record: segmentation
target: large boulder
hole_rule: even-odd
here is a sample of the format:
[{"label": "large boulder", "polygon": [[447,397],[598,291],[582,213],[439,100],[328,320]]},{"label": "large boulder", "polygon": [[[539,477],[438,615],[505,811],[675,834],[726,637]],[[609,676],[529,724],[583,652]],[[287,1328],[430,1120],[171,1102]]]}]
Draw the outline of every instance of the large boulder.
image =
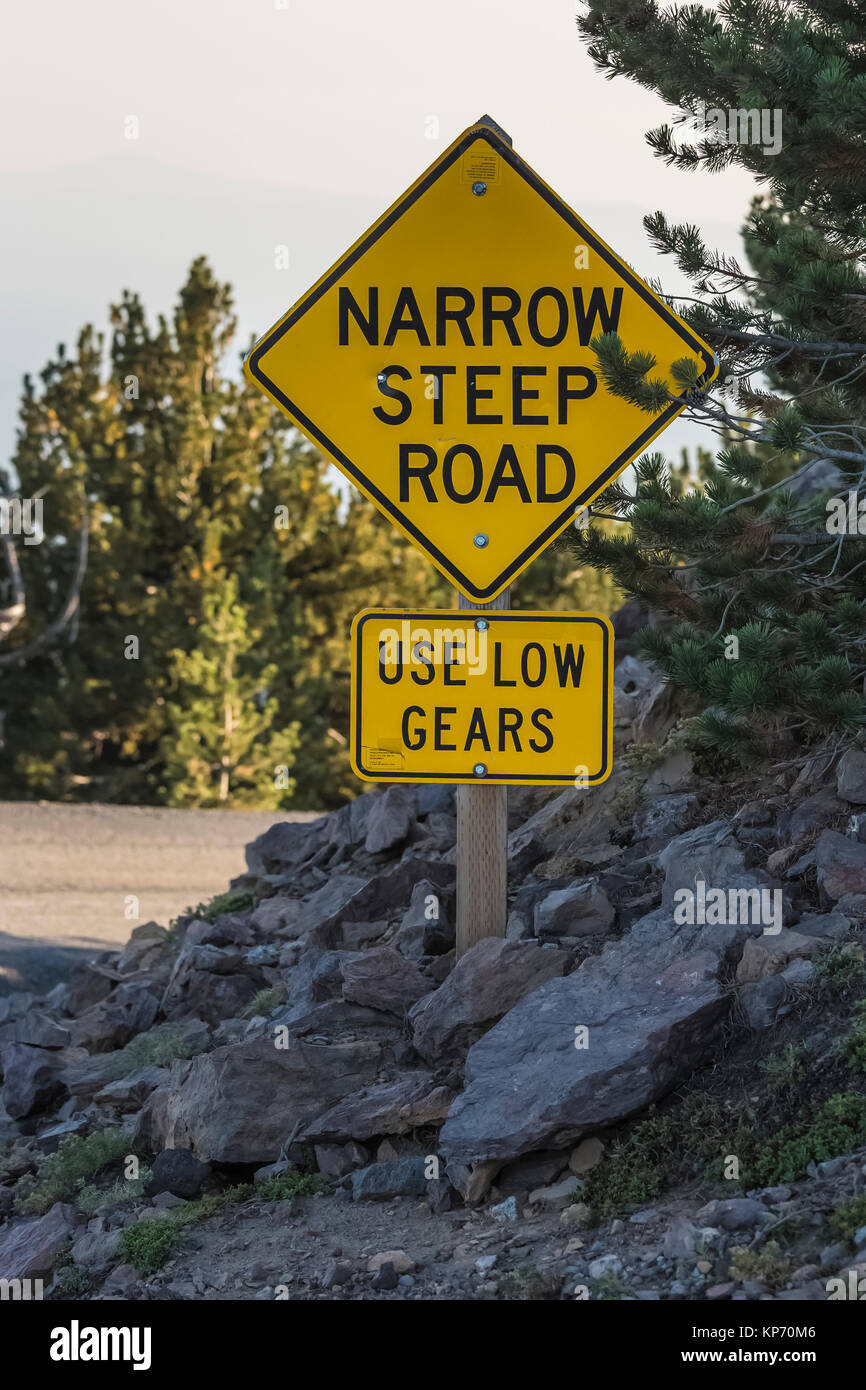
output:
[{"label": "large boulder", "polygon": [[12,1226],[0,1238],[0,1279],[46,1278],[52,1274],[56,1260],[82,1219],[74,1206],[56,1202],[47,1213],[40,1218]]},{"label": "large boulder", "polygon": [[392,946],[385,946],[354,953],[348,953],[341,966],[343,999],[401,1017],[428,989],[428,982],[416,967]]},{"label": "large boulder", "polygon": [[414,823],[416,814],[415,791],[413,785],[390,785],[383,795],[375,798],[368,818],[365,848],[368,853],[374,854],[389,850],[406,840]]},{"label": "large boulder", "polygon": [[280,822],[274,825],[246,847],[246,860],[250,873],[261,876],[283,873],[297,867],[312,856],[327,843],[329,830],[328,817],[322,817],[311,822]]},{"label": "large boulder", "polygon": [[94,1052],[107,1052],[123,1046],[133,1037],[148,1030],[155,1021],[159,1008],[159,999],[147,986],[134,981],[116,987],[106,999],[87,1010],[69,1025],[73,1044]]},{"label": "large boulder", "polygon": [[338,907],[320,918],[318,925],[311,930],[309,940],[312,945],[329,949],[362,944],[357,935],[359,929],[367,929],[369,925],[384,921],[401,912],[408,906],[413,890],[420,880],[427,880],[440,890],[453,890],[456,877],[455,866],[440,861],[406,855],[398,864],[377,873],[367,880]]},{"label": "large boulder", "polygon": [[866,752],[858,748],[850,748],[840,759],[837,769],[837,795],[848,803],[860,806],[866,805]]},{"label": "large boulder", "polygon": [[445,1086],[437,1086],[429,1072],[408,1072],[389,1081],[376,1084],[355,1095],[351,1095],[319,1115],[306,1126],[300,1137],[320,1143],[344,1143],[350,1140],[366,1140],[376,1136],[403,1134],[412,1129],[442,1123],[455,1094]]},{"label": "large boulder", "polygon": [[51,1050],[22,1043],[7,1043],[0,1052],[0,1066],[3,1074],[2,1103],[11,1119],[19,1120],[44,1111],[68,1095],[64,1072],[70,1064],[83,1060],[86,1056],[85,1050],[73,1049]]},{"label": "large boulder", "polygon": [[833,830],[823,830],[816,847],[817,876],[819,888],[825,900],[836,902],[845,895],[866,893],[866,845]]},{"label": "large boulder", "polygon": [[265,1034],[239,1044],[228,1046],[172,1067],[171,1084],[154,1092],[139,1116],[138,1135],[151,1149],[186,1148],[203,1160],[227,1164],[272,1163],[291,1134],[329,1106],[371,1084],[383,1059],[381,1043],[366,1038],[334,1043],[288,1035],[285,1047],[276,1045],[281,1039]]},{"label": "large boulder", "polygon": [[588,960],[572,975],[549,981],[520,1002],[470,1050],[466,1063],[466,1089],[453,1105],[440,1137],[440,1149],[450,1165],[472,1165],[511,1160],[526,1152],[565,1145],[643,1109],[689,1075],[708,1052],[729,1009],[731,1000],[720,976],[722,954],[712,938],[730,929],[704,928],[705,940],[693,929],[672,930],[670,914],[662,909],[635,925],[630,935]]},{"label": "large boulder", "polygon": [[564,952],[534,943],[485,938],[465,953],[439,989],[423,998],[409,1012],[409,1022],[415,1049],[429,1061],[448,1055],[460,1055],[474,1041],[526,995],[556,976],[562,975],[567,965],[567,957]]},{"label": "large boulder", "polygon": [[603,888],[594,879],[584,883],[570,885],[545,896],[534,908],[534,933],[540,938],[563,937],[567,936],[582,937],[606,932],[614,925],[615,911]]}]

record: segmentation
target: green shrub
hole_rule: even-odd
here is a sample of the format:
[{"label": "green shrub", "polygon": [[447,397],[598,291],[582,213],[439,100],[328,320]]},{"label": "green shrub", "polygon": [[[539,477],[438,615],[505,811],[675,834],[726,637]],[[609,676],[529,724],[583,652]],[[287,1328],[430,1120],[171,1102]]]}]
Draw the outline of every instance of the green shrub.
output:
[{"label": "green shrub", "polygon": [[127,1131],[115,1128],[95,1132],[85,1137],[69,1136],[61,1140],[58,1149],[42,1161],[35,1177],[26,1187],[26,1192],[16,1204],[16,1208],[22,1215],[39,1215],[48,1210],[55,1202],[74,1200],[86,1180],[111,1163],[130,1152],[132,1137]]},{"label": "green shrub", "polygon": [[115,1054],[112,1067],[113,1079],[121,1079],[137,1069],[149,1066],[167,1067],[173,1060],[190,1058],[207,1049],[207,1041],[190,1039],[178,1025],[166,1022],[134,1038]]},{"label": "green shrub", "polygon": [[295,1197],[316,1195],[327,1190],[327,1179],[321,1174],[306,1173],[290,1168],[255,1185],[254,1190],[255,1197],[266,1202],[287,1200]]},{"label": "green shrub", "polygon": [[733,1246],[730,1252],[729,1278],[739,1281],[756,1280],[770,1288],[778,1290],[784,1287],[789,1280],[791,1269],[790,1261],[783,1255],[781,1248],[776,1241],[767,1241],[763,1248],[755,1250],[742,1246]]},{"label": "green shrub", "polygon": [[86,1184],[76,1193],[76,1201],[80,1211],[91,1217],[103,1206],[117,1207],[129,1204],[143,1198],[145,1188],[151,1176],[151,1167],[141,1167],[138,1179],[119,1178],[107,1188],[101,1188],[93,1184]]},{"label": "green shrub", "polygon": [[854,1027],[846,1040],[843,1053],[845,1060],[850,1068],[856,1072],[866,1074],[866,1000],[861,1000],[856,1007],[856,1019]]},{"label": "green shrub", "polygon": [[856,1231],[866,1225],[866,1193],[847,1202],[834,1211],[830,1219],[830,1227],[833,1233],[844,1239],[852,1241]]},{"label": "green shrub", "polygon": [[792,1123],[782,1127],[776,1134],[764,1141],[744,1176],[751,1185],[768,1186],[786,1183],[804,1177],[809,1164],[826,1160],[852,1151],[866,1141],[866,1096],[854,1093],[836,1093],[821,1104],[805,1124]]},{"label": "green shrub", "polygon": [[254,1195],[252,1185],[244,1184],[219,1194],[213,1194],[172,1209],[163,1217],[139,1222],[126,1228],[121,1236],[118,1248],[120,1255],[133,1266],[142,1277],[149,1277],[159,1270],[176,1248],[182,1231],[189,1225],[215,1214],[229,1205]]},{"label": "green shrub", "polygon": [[221,916],[231,913],[243,911],[253,906],[253,898],[251,892],[225,893],[217,896],[208,904],[199,904],[195,911],[195,916],[210,923],[217,921]]},{"label": "green shrub", "polygon": [[817,981],[829,992],[835,994],[844,994],[861,985],[866,974],[866,962],[858,948],[849,945],[838,949],[832,948],[820,952],[813,962]]},{"label": "green shrub", "polygon": [[286,996],[285,987],[281,984],[259,990],[243,1011],[241,1017],[249,1019],[258,1016],[266,1017],[281,1004],[285,1002]]}]

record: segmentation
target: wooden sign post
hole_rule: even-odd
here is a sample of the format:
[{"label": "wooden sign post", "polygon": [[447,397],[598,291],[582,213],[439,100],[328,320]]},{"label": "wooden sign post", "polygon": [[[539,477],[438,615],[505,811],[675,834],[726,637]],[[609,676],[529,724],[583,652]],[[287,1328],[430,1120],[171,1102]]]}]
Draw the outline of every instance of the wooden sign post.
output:
[{"label": "wooden sign post", "polygon": [[[489,936],[504,937],[506,932],[507,910],[507,785],[459,784],[456,789],[457,835],[456,916],[456,953],[458,958],[479,941]],[[479,606],[458,593],[458,608],[482,612],[486,610],[508,610],[510,602],[510,590],[505,590],[490,604]]]}]

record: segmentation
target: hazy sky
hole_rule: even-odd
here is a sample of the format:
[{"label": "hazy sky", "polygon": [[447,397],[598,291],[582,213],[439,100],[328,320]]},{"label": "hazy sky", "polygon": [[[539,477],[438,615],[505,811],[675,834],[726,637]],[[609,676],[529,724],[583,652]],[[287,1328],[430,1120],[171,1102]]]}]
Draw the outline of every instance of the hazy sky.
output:
[{"label": "hazy sky", "polygon": [[[610,83],[595,72],[575,29],[573,0],[366,0],[67,0],[7,0],[0,70],[4,251],[0,284],[5,331],[0,352],[0,452],[9,455],[21,375],[38,372],[59,341],[70,341],[88,319],[104,327],[107,307],[126,286],[140,291],[149,312],[169,311],[190,260],[205,252],[219,277],[234,284],[242,338],[264,331],[468,124],[487,111],[509,132],[519,153],[642,275],[661,274],[670,290],[684,288],[671,262],[651,252],[640,218],[660,206],[674,219],[698,221],[713,244],[738,254],[738,231],[755,186],[740,170],[713,177],[674,172],[652,156],[642,135],[666,115],[661,102],[623,79]],[[702,436],[680,423],[663,437],[668,447]],[[274,247],[289,247],[289,269],[275,269]],[[130,116],[138,122],[138,139],[126,138]]]}]

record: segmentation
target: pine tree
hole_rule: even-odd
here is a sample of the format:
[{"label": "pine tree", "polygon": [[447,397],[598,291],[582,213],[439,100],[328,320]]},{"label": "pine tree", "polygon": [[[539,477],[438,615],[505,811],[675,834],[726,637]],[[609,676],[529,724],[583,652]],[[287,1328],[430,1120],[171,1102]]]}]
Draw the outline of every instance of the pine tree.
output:
[{"label": "pine tree", "polygon": [[138,296],[127,292],[112,310],[110,339],[86,326],[71,354],[61,347],[37,381],[26,379],[13,467],[24,498],[44,490],[44,543],[19,548],[28,610],[2,649],[21,650],[43,631],[62,605],[75,569],[83,509],[90,522],[90,553],[77,620],[60,641],[23,667],[0,670],[0,704],[5,715],[5,740],[0,755],[0,785],[4,795],[157,802],[165,789],[168,709],[178,652],[193,652],[205,595],[217,576],[237,575],[241,603],[269,661],[277,666],[271,692],[278,705],[275,727],[301,726],[293,801],[304,806],[333,806],[358,790],[348,765],[349,631],[354,612],[369,603],[418,603],[432,598],[429,565],[360,497],[347,501],[333,482],[333,468],[241,377],[231,292],[201,259],[193,263],[172,317],[150,324]]},{"label": "pine tree", "polygon": [[202,618],[192,651],[176,650],[172,655],[171,682],[173,696],[165,707],[169,727],[162,741],[165,769],[165,801],[172,806],[203,806],[253,805],[273,810],[294,790],[294,781],[290,774],[300,732],[297,720],[286,727],[274,727],[280,705],[269,693],[277,674],[276,663],[262,663],[260,634],[248,626],[246,611],[238,600],[238,576],[219,576],[204,597]]},{"label": "pine tree", "polygon": [[[674,626],[649,629],[642,649],[705,707],[697,733],[712,749],[740,758],[780,751],[791,758],[805,742],[850,740],[863,728],[866,657],[866,542],[827,528],[831,495],[862,487],[866,474],[866,341],[864,337],[866,218],[866,47],[862,7],[845,0],[727,0],[715,10],[660,5],[651,0],[594,0],[577,19],[595,64],[610,76],[627,75],[679,109],[675,120],[646,136],[656,155],[677,168],[719,171],[739,163],[766,186],[751,208],[743,232],[749,267],[711,251],[695,225],[671,225],[661,211],[644,219],[650,239],[694,282],[694,298],[673,306],[711,343],[722,362],[718,386],[705,395],[687,363],[658,363],[608,333],[593,343],[606,386],[653,416],[675,397],[688,399],[690,416],[714,428],[722,446],[701,487],[685,487],[660,452],[639,459],[633,492],[617,482],[593,509],[620,518],[618,536],[592,528],[580,536],[580,553],[649,607],[669,613]],[[699,126],[699,139],[683,142],[673,128],[690,120]],[[781,113],[782,148],[765,139]]]}]

